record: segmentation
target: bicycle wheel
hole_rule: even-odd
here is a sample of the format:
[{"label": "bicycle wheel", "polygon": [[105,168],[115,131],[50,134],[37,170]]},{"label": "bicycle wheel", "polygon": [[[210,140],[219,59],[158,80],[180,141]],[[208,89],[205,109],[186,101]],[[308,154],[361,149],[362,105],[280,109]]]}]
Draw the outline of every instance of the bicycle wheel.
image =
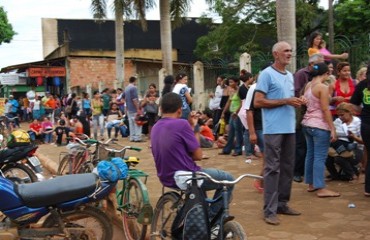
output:
[{"label": "bicycle wheel", "polygon": [[[92,239],[107,240],[111,240],[113,236],[113,229],[109,219],[102,211],[94,207],[89,206],[85,206],[82,208],[78,209],[64,213],[61,213],[61,217],[65,227],[67,231],[71,234],[70,239]],[[56,219],[51,214],[44,220],[43,227],[46,228],[59,227],[58,219]],[[76,229],[79,230],[80,227],[82,231],[76,231]],[[94,238],[89,238],[92,234]],[[68,228],[71,228],[71,231],[68,231]],[[83,231],[85,228],[87,232]]]},{"label": "bicycle wheel", "polygon": [[172,239],[171,234],[171,227],[179,209],[180,209],[183,204],[183,200],[177,192],[168,192],[161,196],[157,203],[154,213],[151,226],[151,240],[162,239]]},{"label": "bicycle wheel", "polygon": [[58,167],[57,175],[62,175],[73,174],[77,172],[79,172],[73,169],[77,167],[73,164],[79,162],[82,155],[81,153],[77,153],[76,155],[72,154],[68,154],[63,157]]},{"label": "bicycle wheel", "polygon": [[57,175],[61,175],[72,174],[72,166],[73,156],[72,154],[68,154],[64,156],[60,162],[59,167],[58,165]]},{"label": "bicycle wheel", "polygon": [[149,201],[146,187],[139,179],[131,178],[123,184],[128,184],[125,188],[122,201],[122,205],[119,198],[118,201],[122,209],[121,208],[123,227],[125,235],[127,240],[141,240],[145,239],[146,234],[152,211]]},{"label": "bicycle wheel", "polygon": [[93,171],[94,167],[92,163],[90,162],[87,162],[83,163],[83,164],[79,170],[78,173],[91,173]]},{"label": "bicycle wheel", "polygon": [[223,235],[224,235],[223,239],[232,240],[246,240],[247,238],[246,234],[242,226],[238,222],[234,221],[229,221],[224,224]]},{"label": "bicycle wheel", "polygon": [[20,184],[23,183],[28,183],[35,182],[39,181],[35,173],[28,167],[22,164],[16,163],[12,163],[14,164],[9,164],[4,166],[1,170],[6,178],[10,179],[12,181]]}]

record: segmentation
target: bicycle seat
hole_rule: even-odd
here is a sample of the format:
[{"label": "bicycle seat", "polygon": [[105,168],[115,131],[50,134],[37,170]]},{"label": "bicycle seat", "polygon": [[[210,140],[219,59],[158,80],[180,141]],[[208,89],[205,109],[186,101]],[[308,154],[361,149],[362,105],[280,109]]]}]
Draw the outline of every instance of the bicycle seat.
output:
[{"label": "bicycle seat", "polygon": [[133,157],[132,156],[128,157],[125,157],[124,159],[126,163],[131,164],[135,164],[135,165],[139,163],[140,161],[141,160],[137,157]]}]

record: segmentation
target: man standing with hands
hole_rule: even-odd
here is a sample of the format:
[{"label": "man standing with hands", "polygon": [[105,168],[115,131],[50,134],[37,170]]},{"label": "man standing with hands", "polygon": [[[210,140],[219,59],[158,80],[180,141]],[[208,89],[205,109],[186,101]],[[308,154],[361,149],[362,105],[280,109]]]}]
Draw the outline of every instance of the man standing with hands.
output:
[{"label": "man standing with hands", "polygon": [[255,107],[262,108],[263,122],[263,130],[265,146],[264,189],[264,219],[266,223],[274,225],[281,224],[276,214],[295,215],[300,215],[300,213],[287,206],[290,199],[295,157],[295,108],[305,103],[303,100],[294,96],[294,84],[293,75],[285,68],[290,62],[292,54],[292,47],[286,42],[282,41],[277,43],[273,47],[272,52],[274,59],[274,63],[261,72],[257,84],[254,102]]}]

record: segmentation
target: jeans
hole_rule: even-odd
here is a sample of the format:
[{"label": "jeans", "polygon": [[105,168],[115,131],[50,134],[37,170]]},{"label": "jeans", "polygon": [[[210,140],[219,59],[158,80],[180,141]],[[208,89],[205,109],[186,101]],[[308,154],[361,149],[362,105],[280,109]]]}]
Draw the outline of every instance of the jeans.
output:
[{"label": "jeans", "polygon": [[327,130],[309,127],[303,127],[303,131],[306,139],[307,147],[307,152],[305,162],[305,183],[308,184],[313,185],[314,188],[317,189],[325,188],[325,163],[328,155],[328,151],[330,144],[330,132]]},{"label": "jeans", "polygon": [[97,137],[98,125],[100,128],[100,137],[103,137],[104,135],[104,115],[102,114],[98,115],[93,115],[93,125],[94,133],[94,137],[95,139],[99,138]]},{"label": "jeans", "polygon": [[119,123],[114,124],[110,123],[108,123],[107,126],[108,138],[111,138],[111,132],[113,127],[115,130],[115,138],[119,137],[118,136],[118,132],[119,134],[120,128]]},{"label": "jeans", "polygon": [[255,153],[254,149],[254,145],[250,143],[249,135],[249,131],[248,129],[244,129],[243,139],[244,141],[245,154],[246,156],[250,156],[254,154]]},{"label": "jeans", "polygon": [[[237,154],[242,154],[243,134],[242,132],[243,128],[242,124],[239,117],[234,115],[230,117],[229,123],[229,127],[228,138],[226,146],[223,149],[223,153],[229,154],[232,150],[233,147],[234,149],[234,153]],[[234,145],[234,138],[236,138],[235,143]]]},{"label": "jeans", "polygon": [[135,112],[127,112],[127,117],[128,117],[130,133],[129,140],[132,141],[141,141],[142,139],[142,126],[138,126],[135,121],[135,117],[137,113]]},{"label": "jeans", "polygon": [[[233,176],[229,173],[224,171],[212,168],[208,168],[204,169],[201,169],[201,172],[207,173],[209,175],[213,178],[217,180],[225,180],[232,181],[234,180]],[[215,190],[214,196],[213,199],[215,199],[222,194],[223,185],[216,184],[206,179],[202,185],[202,189],[206,191]],[[223,199],[220,199],[210,205],[209,214],[209,218],[212,219],[223,206]],[[228,203],[230,203],[232,197],[232,193],[234,186],[227,186]]]},{"label": "jeans", "polygon": [[44,142],[47,143],[51,143],[52,141],[52,135],[53,137],[52,133],[45,133],[44,136]]}]

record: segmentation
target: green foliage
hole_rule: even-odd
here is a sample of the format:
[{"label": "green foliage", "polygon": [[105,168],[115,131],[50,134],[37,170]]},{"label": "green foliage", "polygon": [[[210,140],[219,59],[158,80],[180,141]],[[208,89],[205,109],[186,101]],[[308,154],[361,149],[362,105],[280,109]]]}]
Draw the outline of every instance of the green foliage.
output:
[{"label": "green foliage", "polygon": [[[214,11],[222,18],[222,23],[218,24],[211,24],[206,20],[202,20],[209,26],[211,30],[208,35],[198,39],[197,46],[194,53],[203,60],[210,61],[221,58],[230,61],[237,61],[241,53],[247,52],[253,56],[268,56],[271,51],[271,47],[276,41],[276,16],[275,1],[255,0],[231,0],[227,1],[221,0],[212,1]],[[305,44],[305,39],[310,33],[323,25],[324,20],[323,9],[319,9],[318,4],[319,0],[296,0],[296,13],[297,39],[298,45]],[[266,57],[262,57],[261,61],[267,61]]]},{"label": "green foliage", "polygon": [[335,30],[336,34],[341,34],[350,36],[351,35],[357,35],[360,33],[369,33],[370,15],[370,1],[366,0],[341,0],[335,7]]},{"label": "green foliage", "polygon": [[13,38],[13,37],[16,33],[13,29],[12,25],[8,22],[7,14],[6,13],[3,8],[4,7],[0,7],[0,45],[3,43],[9,43]]}]

